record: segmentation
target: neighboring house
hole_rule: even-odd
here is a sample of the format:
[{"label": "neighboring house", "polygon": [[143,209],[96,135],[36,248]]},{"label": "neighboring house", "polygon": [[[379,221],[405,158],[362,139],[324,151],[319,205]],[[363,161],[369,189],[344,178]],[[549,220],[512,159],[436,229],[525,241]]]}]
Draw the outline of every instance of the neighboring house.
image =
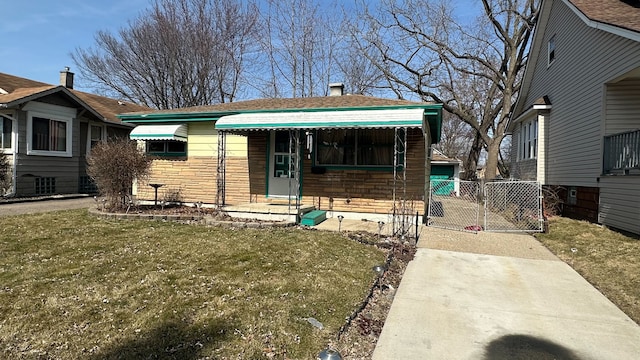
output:
[{"label": "neighboring house", "polygon": [[377,98],[358,95],[342,95],[342,85],[334,84],[330,96],[322,97],[251,100],[207,106],[119,115],[124,122],[138,124],[130,138],[144,141],[147,152],[155,157],[149,182],[138,184],[136,192],[140,200],[154,200],[154,190],[149,184],[161,184],[158,198],[165,199],[179,198],[186,202],[224,205],[255,203],[274,203],[312,206],[318,209],[358,216],[363,213],[388,215],[398,208],[399,199],[411,204],[422,214],[429,171],[427,152],[433,142],[440,141],[441,105]]},{"label": "neighboring house", "polygon": [[86,156],[95,143],[114,136],[127,136],[131,129],[132,125],[120,123],[116,113],[149,110],[149,108],[104,97],[73,90],[73,75],[68,68],[60,73],[61,85],[52,85],[7,74],[0,73],[0,128],[2,133],[0,144],[2,151],[7,154],[12,167],[12,187],[8,196],[30,196],[54,194],[85,193],[94,192],[95,188],[86,173]]},{"label": "neighboring house", "polygon": [[447,157],[441,152],[433,148],[431,159],[431,175],[430,175],[432,190],[435,195],[455,195],[459,196],[460,188],[460,182],[461,160]]},{"label": "neighboring house", "polygon": [[508,128],[512,133],[512,177],[540,181],[543,185],[562,187],[565,215],[594,221],[619,229],[640,234],[640,97],[640,6],[635,2],[628,1],[570,0],[543,0],[530,51],[530,58],[524,76],[523,85]]}]

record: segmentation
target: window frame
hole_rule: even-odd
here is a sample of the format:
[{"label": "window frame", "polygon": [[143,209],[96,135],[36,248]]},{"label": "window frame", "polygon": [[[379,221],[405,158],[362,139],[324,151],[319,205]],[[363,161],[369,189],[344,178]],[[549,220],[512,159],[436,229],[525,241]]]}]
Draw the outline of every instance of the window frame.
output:
[{"label": "window frame", "polygon": [[[6,154],[13,154],[16,145],[17,139],[17,122],[12,113],[0,113],[0,120],[2,121],[0,124],[0,151]],[[7,120],[11,122],[11,132],[10,139],[11,143],[9,147],[4,147],[4,121]]]},{"label": "window frame", "polygon": [[[315,130],[314,133],[313,156],[313,166],[329,169],[342,170],[371,170],[392,171],[394,167],[394,164],[375,165],[365,164],[361,165],[357,163],[360,156],[360,141],[362,136],[361,131],[378,131],[383,130],[392,132],[394,136],[394,143],[387,145],[382,145],[378,147],[390,147],[392,152],[391,159],[393,160],[394,145],[397,140],[395,137],[395,128],[385,128],[381,129],[373,128],[350,128],[348,129],[334,129],[337,130],[353,131],[356,133],[353,135],[354,143],[348,145],[353,148],[352,154],[353,160],[353,164],[327,164],[319,162],[318,156],[319,152],[318,147],[322,146],[319,137],[319,132],[328,130]],[[401,155],[402,151],[397,154],[398,160],[397,159],[398,169],[402,169],[404,165],[403,163],[404,159]],[[402,128],[398,129],[406,132],[409,129]]]},{"label": "window frame", "polygon": [[[161,157],[187,157],[188,151],[188,143],[184,141],[172,140],[144,140],[145,146],[145,153],[150,156]],[[169,151],[169,143],[180,143],[184,144],[184,152]],[[150,143],[163,143],[163,151],[149,151]]]},{"label": "window frame", "polygon": [[[73,151],[73,121],[76,115],[76,109],[64,107],[56,105],[34,102],[30,102],[22,109],[27,111],[27,127],[26,131],[27,155],[40,156],[63,157],[72,157]],[[33,149],[33,118],[39,118],[46,119],[50,121],[56,121],[66,123],[65,140],[65,151],[47,150],[41,150]]]},{"label": "window frame", "polygon": [[538,118],[537,116],[529,120],[521,122],[520,131],[518,145],[518,160],[522,161],[534,159],[537,159],[538,147]]},{"label": "window frame", "polygon": [[101,130],[101,136],[99,140],[96,140],[96,142],[105,141],[106,139],[106,126],[102,124],[96,123],[90,123],[92,122],[88,123],[87,134],[86,154],[89,155],[91,151],[91,149],[95,146],[93,143],[94,139],[92,137],[92,130],[94,127],[102,129]]}]

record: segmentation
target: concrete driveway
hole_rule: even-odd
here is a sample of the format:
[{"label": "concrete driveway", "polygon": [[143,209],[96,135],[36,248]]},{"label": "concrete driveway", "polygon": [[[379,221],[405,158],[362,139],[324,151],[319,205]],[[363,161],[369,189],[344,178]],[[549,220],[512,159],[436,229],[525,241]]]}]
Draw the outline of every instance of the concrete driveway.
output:
[{"label": "concrete driveway", "polygon": [[95,202],[92,197],[81,197],[77,198],[70,198],[50,199],[34,201],[21,201],[0,203],[0,216],[18,215],[23,214],[44,212],[62,210],[87,208]]},{"label": "concrete driveway", "polygon": [[407,267],[373,355],[373,359],[623,359],[637,359],[640,355],[640,327],[571,268],[551,254],[531,236],[523,235],[481,233],[477,235],[430,228],[423,232],[415,259]]}]

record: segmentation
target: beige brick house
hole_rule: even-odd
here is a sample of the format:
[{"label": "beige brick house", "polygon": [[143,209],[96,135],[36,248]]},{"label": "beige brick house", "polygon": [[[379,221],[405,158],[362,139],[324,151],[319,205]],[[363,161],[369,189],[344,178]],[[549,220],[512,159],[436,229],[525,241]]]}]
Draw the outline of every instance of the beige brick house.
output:
[{"label": "beige brick house", "polygon": [[377,98],[359,95],[342,95],[342,87],[335,87],[333,96],[283,99],[263,99],[171,110],[132,113],[120,115],[123,122],[137,124],[130,137],[144,142],[145,149],[154,159],[150,178],[144,183],[137,184],[136,194],[139,200],[154,200],[154,188],[148,184],[160,184],[157,198],[169,200],[176,198],[188,203],[202,202],[207,205],[222,206],[249,204],[285,204],[298,210],[302,208],[328,211],[330,216],[342,215],[360,218],[370,214],[386,215],[408,205],[422,215],[424,211],[424,200],[429,181],[429,149],[440,137],[441,105]]}]

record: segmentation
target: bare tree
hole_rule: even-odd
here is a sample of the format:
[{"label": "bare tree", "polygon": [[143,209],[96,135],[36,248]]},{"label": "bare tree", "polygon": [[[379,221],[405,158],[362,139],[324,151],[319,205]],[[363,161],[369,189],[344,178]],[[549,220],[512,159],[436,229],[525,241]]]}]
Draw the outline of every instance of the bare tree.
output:
[{"label": "bare tree", "polygon": [[532,30],[538,15],[540,0],[482,0],[478,17],[473,21],[456,18],[455,6],[449,1],[410,0],[399,2],[391,0],[382,0],[375,10],[369,9],[364,2],[359,19],[351,28],[351,32],[362,54],[384,73],[388,86],[398,97],[417,96],[424,100],[442,103],[445,110],[469,124],[474,131],[474,138],[464,165],[466,174],[474,174],[482,149],[487,151],[486,178],[491,179],[496,176],[500,146],[505,135],[506,125],[520,87]]},{"label": "bare tree", "polygon": [[255,5],[229,0],[156,0],[152,7],[114,35],[106,31],[97,32],[95,48],[77,49],[72,57],[82,76],[101,92],[156,108],[166,109],[233,101],[237,94],[242,78],[247,55],[254,40],[258,15]]},{"label": "bare tree", "polygon": [[[362,56],[358,47],[354,40],[349,37],[339,40],[337,52],[336,53],[336,63],[340,78],[344,84],[348,93],[367,95],[373,96],[380,92],[384,92],[386,89],[384,85],[384,74],[370,61]],[[346,22],[344,27],[348,29],[349,24]],[[348,22],[348,13],[346,16]]]},{"label": "bare tree", "polygon": [[451,158],[462,159],[468,155],[471,144],[474,138],[474,131],[470,126],[458,117],[450,113],[444,112],[441,131],[441,138],[439,143],[434,145],[434,148],[440,151],[444,155]]},{"label": "bare tree", "polygon": [[326,3],[322,9],[319,4],[311,0],[266,0],[266,9],[263,9],[261,36],[262,52],[265,60],[258,69],[256,89],[264,96],[271,97],[305,97],[326,95],[328,91],[328,85],[332,80],[332,72],[335,66],[335,50],[337,41],[337,34],[332,30],[341,24],[332,22],[332,14],[338,14]]}]

